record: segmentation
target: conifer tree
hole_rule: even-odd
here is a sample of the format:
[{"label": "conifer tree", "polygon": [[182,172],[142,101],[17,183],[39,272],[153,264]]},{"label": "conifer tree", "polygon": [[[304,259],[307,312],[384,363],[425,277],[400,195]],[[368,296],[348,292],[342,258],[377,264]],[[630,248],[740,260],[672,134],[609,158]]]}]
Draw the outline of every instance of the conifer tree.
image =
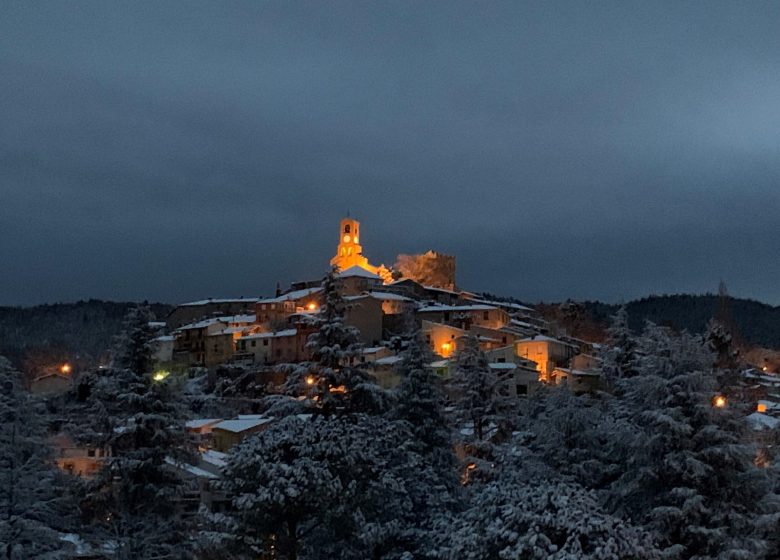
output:
[{"label": "conifer tree", "polygon": [[637,434],[624,475],[614,486],[613,500],[618,512],[640,522],[658,534],[667,554],[683,558],[728,558],[747,557],[761,552],[762,544],[756,533],[756,507],[768,493],[766,474],[753,465],[754,449],[745,443],[744,425],[732,408],[720,400],[715,401],[716,387],[712,372],[712,355],[703,340],[684,333],[676,337],[666,330],[649,323],[638,343],[636,376],[625,382],[626,412],[634,418]]},{"label": "conifer tree", "polygon": [[311,335],[307,344],[313,355],[312,361],[299,364],[292,368],[286,383],[287,392],[295,396],[308,395],[317,411],[328,414],[363,411],[374,413],[382,411],[386,406],[386,396],[365,370],[355,363],[360,351],[359,332],[353,327],[345,325],[344,320],[347,304],[340,292],[341,287],[335,267],[326,276],[322,284],[324,300],[316,320],[318,330]]},{"label": "conifer tree", "polygon": [[497,428],[499,423],[513,423],[515,409],[513,399],[505,393],[507,380],[499,378],[489,366],[486,356],[479,348],[478,339],[473,335],[463,338],[463,345],[457,355],[457,363],[453,378],[453,384],[460,393],[457,407],[461,419],[471,423],[474,436],[478,442],[488,437],[488,428],[492,422]]},{"label": "conifer tree", "polygon": [[394,408],[394,417],[409,422],[414,436],[427,452],[451,446],[451,431],[443,412],[444,397],[440,380],[428,365],[430,357],[420,339],[420,332],[415,328],[408,336],[408,346],[402,354],[401,371],[403,378],[396,395],[397,403]]},{"label": "conifer tree", "polygon": [[231,497],[235,512],[230,514],[235,542],[240,550],[256,555],[275,550],[276,557],[284,560],[340,558],[346,559],[389,558],[398,550],[413,550],[416,529],[411,520],[414,510],[405,476],[411,476],[421,464],[420,460],[410,461],[407,449],[409,435],[402,424],[393,423],[380,416],[353,413],[337,415],[288,416],[260,433],[243,441],[230,453],[220,487]]},{"label": "conifer tree", "polygon": [[100,372],[90,394],[83,425],[75,427],[75,436],[86,438],[91,445],[110,450],[111,454],[96,477],[86,484],[83,511],[94,529],[93,540],[113,543],[116,557],[120,559],[149,558],[188,558],[187,543],[177,501],[182,489],[182,482],[177,471],[171,464],[187,459],[188,444],[183,423],[184,414],[171,396],[169,383],[153,381],[150,370],[149,349],[153,333],[148,329],[148,311],[142,308],[130,311],[125,322],[125,330],[118,339],[112,368]]},{"label": "conifer tree", "polygon": [[602,372],[608,389],[615,390],[619,380],[633,376],[633,366],[636,356],[636,343],[628,324],[628,314],[625,305],[621,305],[617,312],[612,317],[611,325],[607,330],[606,344],[601,354],[602,360]]},{"label": "conifer tree", "polygon": [[38,401],[21,387],[21,376],[5,358],[0,357],[0,557],[4,560],[23,560],[31,558],[62,558],[63,545],[58,539],[58,532],[55,528],[63,528],[64,504],[62,497],[63,484],[54,466],[49,445],[46,440],[45,411]]}]

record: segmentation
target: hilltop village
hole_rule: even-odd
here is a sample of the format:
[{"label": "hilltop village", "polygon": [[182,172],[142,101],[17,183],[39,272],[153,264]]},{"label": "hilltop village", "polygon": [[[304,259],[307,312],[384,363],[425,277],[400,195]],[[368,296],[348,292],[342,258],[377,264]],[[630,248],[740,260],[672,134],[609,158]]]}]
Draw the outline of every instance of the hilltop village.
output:
[{"label": "hilltop village", "polygon": [[[626,309],[620,307],[602,343],[577,339],[530,307],[513,300],[462,290],[456,282],[456,258],[431,251],[418,255],[400,255],[393,266],[373,265],[363,253],[359,221],[342,219],[330,271],[262,298],[209,299],[181,304],[160,318],[146,305],[131,307],[107,363],[80,372],[77,363],[50,364],[25,387],[9,362],[0,358],[7,394],[0,395],[6,430],[0,445],[7,456],[4,483],[23,485],[5,504],[50,540],[1,533],[18,548],[68,549],[63,558],[329,559],[582,558],[714,558],[710,550],[759,551],[757,558],[777,558],[776,525],[760,512],[780,513],[774,464],[780,433],[780,379],[767,365],[753,369],[736,353],[727,328],[713,319],[704,337],[648,323],[640,335],[629,330]],[[729,514],[717,518],[680,504],[681,491],[685,501]],[[73,501],[54,510],[55,493]],[[676,521],[658,526],[657,511]],[[47,508],[48,525],[39,519],[38,507]]]},{"label": "hilltop village", "polygon": [[[434,359],[430,364],[443,379],[450,376],[458,350],[469,335],[475,336],[493,368],[514,374],[512,389],[518,396],[532,393],[540,382],[571,384],[577,390],[586,390],[597,382],[598,373],[593,344],[562,335],[551,337],[550,327],[532,308],[508,301],[488,300],[477,294],[456,288],[455,258],[430,251],[421,255],[400,255],[395,270],[370,264],[361,247],[360,222],[347,217],[340,222],[338,247],[330,263],[337,271],[340,293],[348,303],[344,323],[358,330],[363,349],[360,361],[368,365],[382,386],[392,388],[400,381],[395,371],[399,348],[393,341],[403,332],[410,317],[416,321]],[[273,376],[273,365],[311,360],[307,341],[316,328],[313,321],[322,304],[322,278],[296,283],[268,298],[211,299],[180,304],[166,319],[168,333],[157,338],[156,359],[161,370],[189,367],[214,368],[231,364],[267,367],[269,376]]]}]

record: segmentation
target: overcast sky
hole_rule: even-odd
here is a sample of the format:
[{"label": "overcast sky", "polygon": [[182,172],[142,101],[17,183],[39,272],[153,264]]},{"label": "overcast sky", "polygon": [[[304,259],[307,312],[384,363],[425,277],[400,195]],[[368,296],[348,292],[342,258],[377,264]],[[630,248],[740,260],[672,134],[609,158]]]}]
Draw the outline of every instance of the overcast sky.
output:
[{"label": "overcast sky", "polygon": [[348,211],[362,222],[364,252],[373,263],[393,264],[397,253],[431,249],[457,255],[459,285],[538,301],[570,298],[620,301],[655,293],[715,291],[722,278],[732,294],[780,304],[780,2],[727,2],[284,2],[3,2],[0,6],[0,304],[28,304],[95,298],[167,301],[273,293],[276,284],[320,276],[336,248],[339,219]]}]

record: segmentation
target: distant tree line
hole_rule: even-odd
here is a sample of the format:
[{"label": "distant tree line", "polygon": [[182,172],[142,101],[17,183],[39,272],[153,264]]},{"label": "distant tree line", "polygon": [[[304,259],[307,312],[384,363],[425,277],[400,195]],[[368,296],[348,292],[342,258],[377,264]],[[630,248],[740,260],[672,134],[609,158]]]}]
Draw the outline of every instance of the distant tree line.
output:
[{"label": "distant tree line", "polygon": [[[41,305],[30,307],[0,307],[0,353],[27,373],[53,360],[79,360],[90,366],[111,347],[112,339],[120,333],[124,316],[137,304],[126,302],[112,302],[93,299],[74,303]],[[151,309],[157,320],[164,320],[173,306],[162,304],[151,304]]]}]

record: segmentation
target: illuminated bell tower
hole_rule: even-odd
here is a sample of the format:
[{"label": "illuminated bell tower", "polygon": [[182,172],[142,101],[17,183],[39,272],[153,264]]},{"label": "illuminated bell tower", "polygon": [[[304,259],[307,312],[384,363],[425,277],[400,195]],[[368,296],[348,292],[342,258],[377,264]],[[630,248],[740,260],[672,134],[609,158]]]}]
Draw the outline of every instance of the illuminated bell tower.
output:
[{"label": "illuminated bell tower", "polygon": [[331,265],[338,266],[339,270],[344,270],[354,266],[358,266],[367,270],[374,272],[376,268],[369,265],[367,258],[362,255],[362,247],[360,244],[360,225],[358,221],[351,218],[343,218],[340,224],[339,241],[336,256],[331,259]]}]

